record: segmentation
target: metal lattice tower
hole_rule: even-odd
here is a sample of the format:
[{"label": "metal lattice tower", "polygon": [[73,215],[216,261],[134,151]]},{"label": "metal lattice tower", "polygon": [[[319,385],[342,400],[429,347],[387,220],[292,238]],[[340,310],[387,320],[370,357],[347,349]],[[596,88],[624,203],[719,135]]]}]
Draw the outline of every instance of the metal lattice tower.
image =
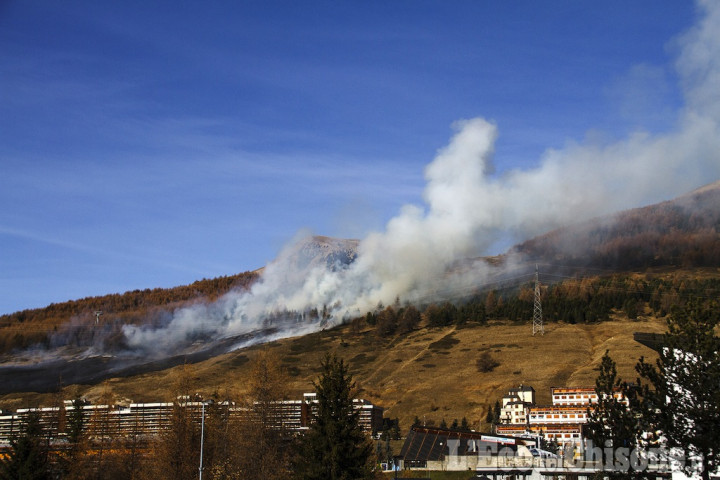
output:
[{"label": "metal lattice tower", "polygon": [[532,333],[534,337],[538,333],[544,336],[544,328],[542,314],[541,298],[539,278],[538,267],[536,264],[535,279],[534,301]]}]

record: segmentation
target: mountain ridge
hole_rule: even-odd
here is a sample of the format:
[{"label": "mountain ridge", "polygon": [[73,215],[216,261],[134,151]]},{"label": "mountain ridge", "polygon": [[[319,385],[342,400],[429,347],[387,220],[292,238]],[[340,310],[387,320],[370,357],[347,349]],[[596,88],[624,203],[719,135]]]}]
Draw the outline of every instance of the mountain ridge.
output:
[{"label": "mountain ridge", "polygon": [[[689,279],[712,279],[704,288],[717,289],[720,271],[712,256],[703,257],[701,267],[675,263],[679,256],[660,257],[640,274],[627,269],[618,279],[593,282],[591,278],[570,279],[556,289],[561,298],[570,295],[570,307],[588,311],[599,303],[611,301],[616,288],[630,288],[637,293],[634,303],[602,306],[611,313],[604,319],[582,315],[577,323],[573,313],[566,320],[550,312],[559,311],[557,305],[547,304],[546,337],[531,337],[528,322],[530,317],[521,312],[515,321],[510,317],[468,320],[456,317],[471,310],[455,309],[449,303],[426,309],[414,324],[395,330],[385,328],[386,319],[396,313],[395,322],[408,307],[399,304],[380,308],[364,317],[332,329],[244,348],[230,353],[217,352],[205,359],[194,359],[198,388],[207,394],[231,389],[242,391],[254,353],[267,348],[274,353],[288,377],[288,389],[295,394],[310,389],[322,354],[333,352],[345,357],[360,383],[360,394],[387,407],[389,415],[400,417],[406,426],[414,415],[430,415],[436,421],[466,414],[482,419],[488,403],[493,402],[516,383],[533,384],[541,394],[555,383],[592,383],[600,357],[606,348],[620,354],[617,367],[625,379],[632,380],[634,362],[641,356],[652,358],[653,352],[633,341],[634,331],[662,333],[668,308],[688,295]],[[647,239],[648,231],[682,249],[687,236],[706,235],[712,248],[720,243],[718,211],[719,181],[670,201],[615,214],[620,226],[613,230],[607,218],[584,222],[579,230],[554,231],[520,245],[532,246],[520,251],[527,259],[556,260],[557,251],[547,238],[581,241],[596,248],[604,242],[614,248]],[[154,402],[169,395],[168,383],[179,367],[161,363],[145,370],[128,371],[122,376],[113,371],[89,381],[95,385],[64,387],[63,392],[79,391],[96,398],[102,388],[109,388],[120,398]],[[358,241],[309,236],[310,246],[294,246],[309,257],[299,263],[306,265],[347,265],[353,260]],[[0,406],[11,407],[49,399],[19,389],[15,393],[0,396]],[[474,367],[476,356],[486,352],[496,358],[501,365],[494,372],[480,373]],[[524,305],[532,310],[532,290],[523,285],[516,294],[520,300],[504,297],[505,305]],[[484,315],[504,301],[499,292],[490,291],[482,302]],[[633,258],[634,249],[615,249],[615,265],[626,265],[625,257]],[[259,276],[246,271],[241,288],[250,288]],[[593,263],[581,258],[568,256],[584,268],[592,269]],[[682,220],[678,226],[668,229],[669,221]],[[338,256],[332,254],[335,245],[345,252]],[[544,285],[543,291],[546,296],[552,287]],[[292,259],[296,258],[291,248],[287,253]],[[95,321],[88,310],[86,320]]]},{"label": "mountain ridge", "polygon": [[[652,210],[676,206],[688,210],[683,214],[685,219],[692,219],[695,224],[689,233],[696,232],[703,226],[717,235],[720,231],[720,179],[675,198],[655,204],[631,209],[556,229],[523,242],[510,248],[506,254],[519,253],[527,256],[529,260],[549,260],[555,258],[553,253],[538,251],[537,244],[555,241],[577,245],[576,241],[571,242],[563,241],[562,235],[587,235],[590,228],[607,228],[607,224],[619,221],[626,223],[636,218],[652,216]],[[54,303],[44,307],[23,310],[0,315],[0,327],[12,316],[25,317],[35,312],[69,304],[89,303],[96,300],[107,301],[108,298],[127,295],[168,293],[167,297],[163,300],[165,304],[176,302],[197,300],[203,293],[210,301],[234,288],[247,289],[268,266],[264,266],[253,270],[231,275],[199,280],[187,285],[165,288],[152,288],[115,293]],[[297,258],[295,262],[305,268],[324,264],[328,266],[339,265],[347,265],[357,258],[358,239],[345,239],[312,234],[291,248],[285,255]],[[698,221],[697,215],[693,216],[691,209],[701,214],[701,225],[697,225]],[[712,257],[714,263],[720,265],[720,258]],[[88,309],[99,310],[92,305],[88,305]],[[79,313],[76,308],[71,314]],[[663,226],[669,228],[673,225],[667,224]],[[720,237],[716,240],[720,246]],[[137,303],[141,300],[132,299]]]},{"label": "mountain ridge", "polygon": [[[68,381],[95,381],[115,375],[130,375],[189,361],[201,361],[223,352],[218,346],[232,346],[238,335],[213,340],[204,345],[200,336],[191,349],[168,353],[165,359],[137,357],[134,367],[108,359],[127,348],[123,329],[128,325],[167,325],[171,320],[171,311],[203,304],[232,290],[247,291],[262,277],[258,271],[200,281],[184,287],[138,291],[80,300],[0,317],[0,366],[9,361],[16,363],[15,351],[39,344],[41,352],[30,349],[26,363],[53,360],[52,354],[42,355],[42,348],[49,349],[62,345],[68,359],[84,347],[83,361],[88,362],[88,371],[99,371],[98,375],[82,377],[69,376]],[[613,271],[667,267],[700,268],[717,268],[720,263],[720,183],[716,182],[672,200],[588,221],[536,237],[513,248],[508,255],[519,255],[527,260],[567,264],[589,269],[610,267]],[[309,236],[284,250],[267,268],[272,268],[276,262],[290,262],[299,277],[314,268],[335,269],[347,268],[356,259],[359,240]],[[271,339],[273,329],[295,319],[279,316],[276,325],[273,319],[258,327],[256,336]],[[581,256],[572,246],[581,245],[593,253],[588,256]],[[563,311],[563,318],[585,318],[585,314]],[[320,322],[325,313],[316,311],[308,313]],[[443,308],[435,309],[433,315],[449,315]],[[95,311],[104,311],[99,323]],[[521,288],[515,295],[528,296]],[[108,365],[103,375],[102,364]]]},{"label": "mountain ridge", "polygon": [[654,267],[677,265],[685,267],[710,267],[720,265],[720,180],[671,200],[624,211],[561,228],[533,238],[511,248],[510,253],[516,253],[530,259],[566,263],[574,266],[625,271]]}]

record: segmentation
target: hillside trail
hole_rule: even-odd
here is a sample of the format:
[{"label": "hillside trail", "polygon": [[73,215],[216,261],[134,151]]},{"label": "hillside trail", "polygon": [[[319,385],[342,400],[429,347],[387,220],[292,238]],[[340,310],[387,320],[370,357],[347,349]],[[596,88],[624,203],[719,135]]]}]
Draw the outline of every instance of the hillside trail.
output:
[{"label": "hillside trail", "polygon": [[566,381],[568,385],[575,385],[573,378],[575,378],[579,372],[585,369],[593,368],[594,362],[596,355],[598,344],[596,337],[592,335],[588,325],[573,325],[574,329],[578,336],[582,336],[584,339],[588,347],[585,357],[585,362],[575,366],[567,377]]},{"label": "hillside trail", "polygon": [[[391,361],[388,355],[385,356],[385,361],[379,362],[377,367],[369,373],[363,382],[370,384],[379,380],[387,376],[386,370],[390,367],[395,375],[400,373],[430,351],[429,345],[433,342],[438,341],[448,335],[455,334],[456,328],[449,331],[442,329],[438,330],[437,333],[430,335],[431,339],[424,342],[426,345],[413,356],[399,363],[394,363],[390,365]],[[408,336],[395,338],[388,344],[387,349],[404,342],[414,339],[409,334]],[[416,333],[420,336],[427,338],[429,332],[421,330],[411,333]]]}]

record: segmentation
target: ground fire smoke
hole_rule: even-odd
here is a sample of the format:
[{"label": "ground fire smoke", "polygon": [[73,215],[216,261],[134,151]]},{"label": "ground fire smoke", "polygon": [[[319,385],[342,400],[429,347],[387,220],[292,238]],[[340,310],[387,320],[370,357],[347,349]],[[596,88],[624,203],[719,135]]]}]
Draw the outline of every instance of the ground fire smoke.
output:
[{"label": "ground fire smoke", "polygon": [[[140,361],[202,350],[229,349],[274,338],[299,335],[337,324],[376,308],[379,302],[388,305],[398,299],[413,303],[444,299],[443,295],[481,284],[494,273],[486,263],[476,262],[472,268],[456,268],[467,259],[487,255],[497,242],[520,241],[573,222],[668,199],[720,179],[720,3],[700,1],[698,24],[674,41],[678,52],[675,65],[685,103],[677,111],[673,129],[662,133],[631,132],[623,140],[610,143],[579,142],[546,152],[533,168],[496,173],[493,164],[499,126],[483,118],[460,120],[453,125],[454,134],[425,169],[426,184],[421,205],[405,205],[383,229],[355,242],[327,239],[321,247],[332,253],[319,261],[301,251],[313,238],[300,233],[264,271],[261,278],[248,292],[231,292],[213,303],[199,304],[169,312],[151,325],[125,325],[122,330],[129,351],[115,355]],[[102,354],[102,339],[95,339],[84,355]],[[62,348],[60,332],[51,347]],[[504,268],[514,264],[511,257]]]},{"label": "ground fire smoke", "polygon": [[[474,282],[481,283],[488,272],[478,268],[470,274],[454,275],[449,267],[459,260],[489,254],[488,249],[502,238],[521,240],[579,220],[664,200],[720,178],[720,64],[720,4],[702,1],[700,23],[677,40],[680,52],[675,64],[686,104],[678,111],[674,129],[660,135],[634,131],[621,141],[607,144],[579,143],[545,153],[535,168],[495,174],[493,167],[494,146],[499,126],[481,117],[456,122],[454,135],[425,169],[424,205],[405,205],[381,232],[372,233],[360,241],[355,261],[298,269],[292,262],[293,243],[266,269],[261,279],[248,293],[231,293],[214,303],[177,310],[164,328],[128,326],[123,329],[129,346],[146,350],[171,349],[195,337],[218,338],[255,331],[281,312],[299,312],[300,316],[284,323],[275,336],[296,336],[371,310],[380,302],[390,304],[397,298],[412,302],[428,296],[441,280],[445,289]],[[326,312],[325,321],[301,315],[314,309]]]}]

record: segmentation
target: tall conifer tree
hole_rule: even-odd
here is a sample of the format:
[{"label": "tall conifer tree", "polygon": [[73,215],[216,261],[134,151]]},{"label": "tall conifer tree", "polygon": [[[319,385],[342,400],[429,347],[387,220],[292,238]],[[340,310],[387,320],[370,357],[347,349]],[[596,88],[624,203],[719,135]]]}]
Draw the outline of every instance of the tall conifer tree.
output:
[{"label": "tall conifer tree", "polygon": [[603,466],[608,472],[608,477],[612,479],[631,478],[636,474],[632,471],[631,452],[636,449],[641,433],[641,420],[634,407],[637,403],[637,386],[624,383],[617,376],[616,366],[607,349],[601,361],[599,374],[596,380],[596,392],[599,398],[593,408],[588,409],[588,420],[585,431],[586,438],[592,442],[592,447],[598,448],[602,458],[596,459],[602,461]]},{"label": "tall conifer tree", "polygon": [[643,388],[644,406],[643,413],[651,426],[650,431],[659,431],[669,447],[682,449],[686,454],[685,471],[688,475],[699,473],[704,480],[709,480],[710,474],[720,467],[720,339],[713,334],[718,322],[718,305],[714,302],[710,305],[704,305],[697,301],[690,301],[685,308],[673,308],[656,365],[651,365],[641,359],[637,367],[638,372],[650,383]]},{"label": "tall conifer tree", "polygon": [[321,365],[322,372],[318,380],[314,385],[317,396],[316,412],[313,416],[313,421],[300,446],[300,453],[296,467],[298,478],[305,480],[346,480],[372,478],[372,469],[368,466],[374,449],[359,425],[358,414],[354,411],[352,402],[355,385],[344,361],[334,356],[327,355]]}]

